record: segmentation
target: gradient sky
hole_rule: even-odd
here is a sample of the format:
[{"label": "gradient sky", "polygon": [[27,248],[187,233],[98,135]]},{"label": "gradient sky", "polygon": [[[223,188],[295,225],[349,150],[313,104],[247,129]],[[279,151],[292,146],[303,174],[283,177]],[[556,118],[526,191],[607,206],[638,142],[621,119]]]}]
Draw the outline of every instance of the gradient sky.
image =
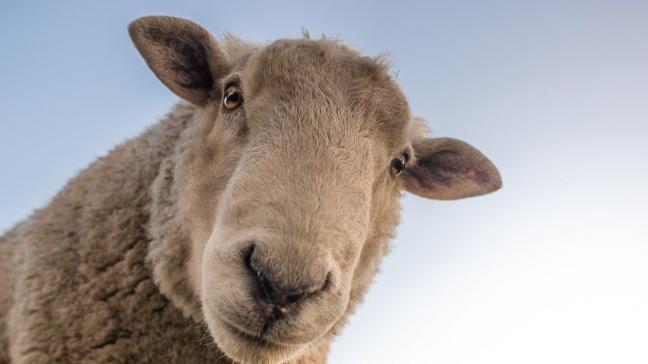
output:
[{"label": "gradient sky", "polygon": [[504,178],[504,189],[490,196],[453,202],[437,202],[406,195],[403,203],[404,211],[397,239],[366,299],[332,349],[330,363],[648,363],[648,25],[648,1],[512,1],[385,2],[387,1],[254,2],[210,1],[92,1],[2,1],[0,9],[0,228],[4,231],[44,204],[80,169],[128,137],[134,136],[167,112],[176,99],[150,72],[128,39],[126,25],[140,15],[163,14],[193,18],[218,36],[228,30],[248,40],[266,41],[299,35],[302,26],[315,36],[322,33],[339,37],[369,55],[388,53],[415,114],[426,118],[435,134],[463,139],[478,147],[497,164]]}]

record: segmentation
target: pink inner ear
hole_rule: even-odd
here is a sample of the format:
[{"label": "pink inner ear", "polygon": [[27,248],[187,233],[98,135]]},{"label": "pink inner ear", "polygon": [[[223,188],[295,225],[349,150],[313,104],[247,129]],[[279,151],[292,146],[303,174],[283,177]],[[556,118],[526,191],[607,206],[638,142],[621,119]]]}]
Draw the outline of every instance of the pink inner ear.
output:
[{"label": "pink inner ear", "polygon": [[488,184],[491,178],[488,172],[479,167],[481,167],[482,160],[472,160],[466,156],[462,156],[459,152],[452,150],[441,150],[418,161],[419,166],[424,169],[439,183],[443,183],[449,185],[454,178],[460,178],[469,179],[480,185]]},{"label": "pink inner ear", "polygon": [[191,90],[210,90],[215,85],[207,59],[208,55],[204,46],[199,42],[202,40],[189,34],[164,33],[158,29],[151,29],[146,35],[152,42],[152,46],[156,47],[160,56],[164,57],[167,63],[169,77],[177,84],[181,87]]},{"label": "pink inner ear", "polygon": [[414,165],[408,167],[404,176],[405,186],[408,191],[423,197],[434,199],[449,200],[481,195],[498,190],[501,186],[501,177],[495,166],[480,152],[466,143],[452,139],[444,138],[440,139],[427,139],[420,145],[414,146],[419,156]]},{"label": "pink inner ear", "polygon": [[129,27],[129,32],[136,47],[155,74],[169,89],[182,98],[196,105],[203,106],[208,102],[216,82],[227,73],[229,67],[217,43],[207,31],[198,25],[188,20],[171,17],[158,16],[140,18],[131,23]]}]

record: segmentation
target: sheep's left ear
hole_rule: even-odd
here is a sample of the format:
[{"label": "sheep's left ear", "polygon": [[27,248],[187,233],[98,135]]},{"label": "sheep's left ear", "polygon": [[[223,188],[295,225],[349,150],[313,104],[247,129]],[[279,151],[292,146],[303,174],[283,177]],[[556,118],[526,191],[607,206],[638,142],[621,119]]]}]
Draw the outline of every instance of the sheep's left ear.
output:
[{"label": "sheep's left ear", "polygon": [[218,81],[227,74],[229,67],[225,56],[216,42],[209,32],[194,22],[184,19],[166,16],[146,16],[133,21],[129,26],[129,33],[134,44],[156,76],[174,93],[184,99],[198,106],[204,106],[210,98]]},{"label": "sheep's left ear", "polygon": [[417,195],[431,199],[446,200],[451,200],[481,195],[495,191],[501,187],[502,183],[500,174],[494,164],[480,152],[469,144],[455,139],[445,138],[431,138],[427,137],[417,141],[413,146],[415,156],[406,167],[402,175],[406,190]]}]

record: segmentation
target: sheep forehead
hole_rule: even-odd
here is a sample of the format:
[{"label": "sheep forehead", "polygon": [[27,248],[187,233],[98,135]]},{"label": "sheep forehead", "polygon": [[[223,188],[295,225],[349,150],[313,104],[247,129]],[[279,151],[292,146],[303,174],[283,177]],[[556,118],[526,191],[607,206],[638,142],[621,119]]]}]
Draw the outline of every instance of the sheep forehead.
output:
[{"label": "sheep forehead", "polygon": [[252,97],[262,94],[267,95],[276,102],[282,102],[299,107],[316,107],[321,111],[325,111],[327,104],[331,108],[350,112],[360,117],[352,119],[362,123],[362,129],[385,134],[399,141],[409,120],[409,108],[402,92],[390,75],[386,62],[379,58],[366,57],[339,42],[326,39],[316,40],[304,39],[279,40],[257,50],[250,58],[243,69],[245,84],[245,92]]},{"label": "sheep forehead", "polygon": [[255,86],[263,87],[266,83],[272,83],[273,87],[282,86],[288,88],[309,87],[315,84],[320,87],[327,87],[350,88],[357,84],[362,83],[369,88],[388,87],[393,83],[388,74],[387,66],[378,60],[362,56],[350,48],[333,41],[324,40],[297,39],[299,40],[278,40],[259,50],[255,55],[249,65],[247,72],[253,74],[256,81]]}]

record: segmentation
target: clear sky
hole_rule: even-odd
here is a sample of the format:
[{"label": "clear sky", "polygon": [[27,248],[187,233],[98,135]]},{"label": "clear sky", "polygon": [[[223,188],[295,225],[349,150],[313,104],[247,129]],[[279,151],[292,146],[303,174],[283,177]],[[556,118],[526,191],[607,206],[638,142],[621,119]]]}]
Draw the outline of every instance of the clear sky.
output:
[{"label": "clear sky", "polygon": [[0,230],[5,230],[48,201],[66,181],[96,157],[155,122],[177,100],[150,72],[128,39],[126,24],[140,15],[163,14],[192,18],[218,35],[228,30],[248,40],[266,41],[299,35],[302,26],[314,34],[335,35],[370,55],[388,52],[415,114],[425,117],[436,135],[460,138],[478,147],[498,165],[504,178],[504,189],[486,197],[453,202],[434,202],[407,195],[399,234],[378,278],[350,324],[333,345],[330,363],[648,363],[648,67],[648,2],[644,1],[388,1],[325,1],[318,2],[188,1],[2,1],[0,9]]}]

